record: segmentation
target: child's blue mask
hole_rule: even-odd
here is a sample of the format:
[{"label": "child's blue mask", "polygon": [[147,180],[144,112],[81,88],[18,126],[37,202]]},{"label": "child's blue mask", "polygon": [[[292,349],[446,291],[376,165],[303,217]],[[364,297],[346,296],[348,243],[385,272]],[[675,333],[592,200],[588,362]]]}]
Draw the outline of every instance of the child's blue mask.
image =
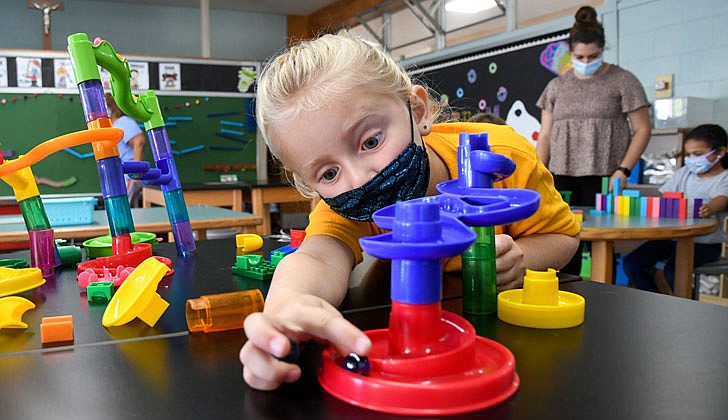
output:
[{"label": "child's blue mask", "polygon": [[573,58],[572,59],[572,63],[574,70],[583,76],[590,76],[596,73],[601,66],[604,58],[600,57],[588,63],[584,63]]},{"label": "child's blue mask", "polygon": [[430,170],[428,156],[423,142],[422,148],[415,144],[412,125],[411,108],[410,109],[411,142],[401,153],[401,154],[370,180],[362,186],[340,194],[331,198],[322,198],[334,211],[342,216],[355,221],[372,221],[372,216],[375,211],[400,201],[404,201],[425,196],[428,187]]},{"label": "child's blue mask", "polygon": [[706,172],[710,170],[721,159],[717,159],[711,162],[708,157],[716,152],[716,149],[707,154],[695,157],[685,157],[684,162],[685,166],[692,172],[697,174],[701,174]]}]

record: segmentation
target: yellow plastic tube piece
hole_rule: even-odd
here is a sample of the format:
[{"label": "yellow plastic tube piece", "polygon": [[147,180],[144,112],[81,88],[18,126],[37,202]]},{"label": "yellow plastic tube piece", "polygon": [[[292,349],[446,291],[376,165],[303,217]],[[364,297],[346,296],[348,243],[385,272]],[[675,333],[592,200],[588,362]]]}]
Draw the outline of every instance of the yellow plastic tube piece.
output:
[{"label": "yellow plastic tube piece", "polygon": [[261,236],[256,234],[237,234],[235,238],[236,238],[236,247],[240,249],[245,252],[251,252],[259,250],[263,245],[263,240]]},{"label": "yellow plastic tube piece", "polygon": [[35,305],[30,301],[24,298],[17,296],[10,296],[8,297],[0,298],[0,329],[5,328],[28,328],[28,325],[21,320],[24,313],[29,310],[35,308]]},{"label": "yellow plastic tube piece", "polygon": [[169,270],[167,266],[153,257],[149,257],[132,271],[116,292],[107,306],[102,319],[102,324],[106,327],[123,325],[138,317],[149,326],[153,327],[169,305],[156,291],[159,282]]},{"label": "yellow plastic tube piece", "polygon": [[497,308],[498,318],[505,322],[524,327],[544,329],[552,329],[569,328],[582,324],[584,319],[585,300],[582,296],[572,293],[558,290],[558,280],[555,270],[549,269],[545,271],[538,271],[526,270],[523,289],[516,289],[501,292],[498,296],[498,303]]},{"label": "yellow plastic tube piece", "polygon": [[186,321],[190,332],[212,332],[243,328],[244,320],[249,314],[262,311],[264,307],[264,300],[261,291],[256,289],[211,295],[204,295],[196,299],[188,299],[186,305]]},{"label": "yellow plastic tube piece", "polygon": [[41,268],[23,268],[19,269],[3,267],[0,267],[0,297],[12,295],[35,288],[44,284],[45,280],[42,276]]}]

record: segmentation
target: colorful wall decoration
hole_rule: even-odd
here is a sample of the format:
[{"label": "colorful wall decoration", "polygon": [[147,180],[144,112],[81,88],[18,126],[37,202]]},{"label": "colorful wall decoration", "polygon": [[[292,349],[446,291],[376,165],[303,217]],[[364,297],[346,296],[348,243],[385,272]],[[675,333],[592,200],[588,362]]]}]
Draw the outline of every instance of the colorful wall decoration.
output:
[{"label": "colorful wall decoration", "polygon": [[465,121],[471,116],[480,112],[492,113],[502,118],[519,133],[535,145],[540,129],[540,109],[536,106],[536,102],[548,82],[553,78],[571,69],[566,30],[487,50],[476,54],[472,54],[410,70],[410,74],[417,80],[421,81],[441,95],[441,105],[447,105],[445,119]]}]

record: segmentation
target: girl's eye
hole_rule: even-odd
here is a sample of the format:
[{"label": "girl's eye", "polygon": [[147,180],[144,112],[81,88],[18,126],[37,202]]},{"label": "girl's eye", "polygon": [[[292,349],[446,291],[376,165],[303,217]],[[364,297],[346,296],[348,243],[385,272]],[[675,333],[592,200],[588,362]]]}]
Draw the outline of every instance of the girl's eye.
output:
[{"label": "girl's eye", "polygon": [[338,172],[338,169],[334,168],[329,168],[322,174],[321,179],[325,181],[329,181],[333,180],[336,176]]},{"label": "girl's eye", "polygon": [[370,150],[375,148],[379,145],[381,134],[381,133],[377,134],[377,135],[367,138],[365,142],[363,143],[362,148],[365,150]]}]

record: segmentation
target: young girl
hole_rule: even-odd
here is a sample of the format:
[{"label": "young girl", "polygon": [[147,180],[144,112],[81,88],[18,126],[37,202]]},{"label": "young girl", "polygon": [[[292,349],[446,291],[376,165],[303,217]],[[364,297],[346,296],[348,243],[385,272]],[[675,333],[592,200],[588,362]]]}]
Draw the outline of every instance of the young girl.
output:
[{"label": "young girl", "polygon": [[[240,353],[246,382],[256,389],[275,389],[282,383],[296,381],[301,373],[299,366],[279,360],[290,351],[290,340],[301,342],[311,339],[330,343],[343,354],[354,352],[366,356],[371,345],[367,336],[343,318],[336,308],[346,294],[351,271],[363,258],[358,238],[383,233],[370,219],[374,211],[396,202],[436,194],[436,184],[457,177],[457,147],[459,132],[481,133],[487,131],[492,151],[505,155],[517,163],[517,171],[504,181],[495,183],[496,188],[531,188],[542,195],[538,212],[531,217],[496,230],[497,283],[500,289],[520,287],[526,268],[537,270],[560,267],[570,259],[577,247],[580,226],[554,187],[551,175],[540,162],[532,146],[509,127],[474,123],[432,124],[439,111],[423,86],[415,85],[387,54],[371,43],[344,35],[326,35],[314,40],[301,43],[270,61],[260,76],[256,102],[258,124],[271,151],[293,174],[295,183],[303,193],[320,196],[322,200],[312,212],[305,240],[298,250],[280,262],[273,278],[263,313],[249,316],[245,321],[246,342]],[[458,258],[445,263],[445,270],[460,269]]]},{"label": "young girl", "polygon": [[[723,230],[723,219],[727,216],[728,196],[728,158],[726,152],[728,137],[725,130],[716,124],[699,125],[687,135],[684,141],[684,165],[660,188],[661,192],[683,192],[685,198],[692,199],[701,198],[704,204],[699,209],[699,217],[717,217],[719,228],[713,233],[695,238],[694,267],[719,259],[722,244],[726,239],[726,234]],[[674,287],[674,270],[676,243],[671,240],[647,241],[624,258],[623,267],[631,285],[641,290],[658,291],[650,271],[657,262],[666,260],[664,271],[665,277],[671,286]]]}]

